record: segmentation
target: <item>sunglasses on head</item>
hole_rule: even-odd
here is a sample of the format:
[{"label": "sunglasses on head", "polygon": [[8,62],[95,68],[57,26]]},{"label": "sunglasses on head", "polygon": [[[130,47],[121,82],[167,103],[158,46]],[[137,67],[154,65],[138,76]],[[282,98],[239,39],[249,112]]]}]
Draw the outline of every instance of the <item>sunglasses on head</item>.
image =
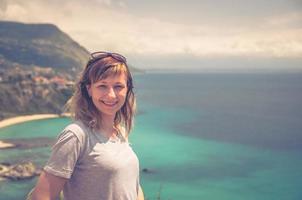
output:
[{"label": "sunglasses on head", "polygon": [[94,52],[90,54],[90,58],[88,64],[88,66],[102,59],[109,57],[111,57],[118,61],[126,64],[127,61],[125,57],[120,54],[116,53],[101,51],[96,51],[98,52]]}]

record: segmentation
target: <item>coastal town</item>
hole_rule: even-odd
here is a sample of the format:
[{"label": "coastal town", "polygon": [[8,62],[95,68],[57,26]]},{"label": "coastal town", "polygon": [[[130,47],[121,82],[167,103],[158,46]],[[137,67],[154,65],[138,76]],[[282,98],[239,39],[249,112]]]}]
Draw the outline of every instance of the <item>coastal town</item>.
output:
[{"label": "coastal town", "polygon": [[34,65],[28,66],[21,65],[17,63],[8,62],[6,59],[0,59],[0,101],[1,101],[0,108],[1,112],[0,119],[1,120],[21,115],[26,115],[30,114],[43,113],[61,114],[65,103],[70,97],[72,93],[74,82],[72,75],[62,72],[61,74],[50,67],[43,67]]},{"label": "coastal town", "polygon": [[[37,85],[45,85],[52,84],[59,88],[64,88],[69,87],[73,85],[73,81],[67,80],[68,77],[64,77],[57,75],[53,68],[49,67],[42,67],[33,65],[29,67],[27,67],[28,69],[24,68],[21,64],[15,63],[10,63],[3,58],[0,58],[0,82],[1,84],[10,83],[19,83],[22,85],[29,83],[31,83]],[[11,66],[6,66],[9,65]]]}]

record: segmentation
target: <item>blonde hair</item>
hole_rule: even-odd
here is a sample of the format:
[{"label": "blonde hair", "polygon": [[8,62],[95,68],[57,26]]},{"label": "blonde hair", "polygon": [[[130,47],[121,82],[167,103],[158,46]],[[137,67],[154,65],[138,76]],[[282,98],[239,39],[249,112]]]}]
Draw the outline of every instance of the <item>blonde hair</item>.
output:
[{"label": "blonde hair", "polygon": [[108,76],[117,75],[125,73],[127,80],[127,92],[125,102],[121,109],[117,112],[114,121],[115,128],[121,126],[125,128],[128,135],[133,127],[134,116],[136,107],[136,102],[133,90],[133,85],[132,76],[126,62],[127,61],[123,62],[111,56],[107,56],[96,61],[91,63],[91,59],[87,64],[85,68],[82,72],[75,86],[75,91],[73,95],[67,103],[66,107],[71,114],[73,120],[79,120],[83,123],[88,127],[94,129],[99,129],[101,124],[101,116],[99,112],[93,103],[91,98],[89,96],[86,86],[96,82],[96,81],[107,78]]}]

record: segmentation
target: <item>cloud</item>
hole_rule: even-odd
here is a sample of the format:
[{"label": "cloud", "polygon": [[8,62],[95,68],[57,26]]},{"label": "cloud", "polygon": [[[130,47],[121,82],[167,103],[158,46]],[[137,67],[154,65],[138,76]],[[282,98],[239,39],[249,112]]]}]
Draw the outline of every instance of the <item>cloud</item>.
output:
[{"label": "cloud", "polygon": [[289,13],[281,15],[275,15],[266,20],[267,25],[271,28],[275,27],[280,28],[301,28],[302,26],[302,16],[301,12],[293,12]]},{"label": "cloud", "polygon": [[[262,15],[262,18],[257,18],[251,23],[249,18],[246,22],[244,16],[241,23],[228,23],[228,19],[221,19],[220,23],[186,23],[181,20],[177,21],[164,20],[156,15],[150,16],[129,12],[131,6],[128,1],[94,0],[89,1],[79,0],[61,1],[57,0],[49,1],[35,0],[29,1],[13,0],[8,0],[0,5],[1,11],[1,17],[5,20],[13,20],[25,22],[44,23],[53,23],[57,25],[90,51],[101,50],[117,51],[130,55],[139,55],[143,56],[150,55],[167,55],[165,56],[185,55],[204,58],[209,57],[249,56],[264,57],[293,58],[302,57],[302,27],[301,29],[302,16],[301,12],[285,12],[281,14]],[[167,16],[170,10],[167,10]]]}]

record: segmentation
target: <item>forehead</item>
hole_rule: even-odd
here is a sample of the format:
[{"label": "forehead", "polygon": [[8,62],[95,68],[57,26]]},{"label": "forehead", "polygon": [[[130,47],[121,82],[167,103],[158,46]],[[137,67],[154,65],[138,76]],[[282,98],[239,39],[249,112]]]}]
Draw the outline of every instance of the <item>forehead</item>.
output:
[{"label": "forehead", "polygon": [[96,83],[100,82],[113,83],[122,83],[126,84],[127,82],[127,77],[125,73],[116,73],[114,74],[110,74],[105,77],[102,77],[96,81]]},{"label": "forehead", "polygon": [[126,66],[122,63],[118,63],[113,65],[102,65],[102,63],[96,63],[92,68],[89,73],[89,78],[92,83],[96,82],[99,80],[105,79],[108,77],[117,77],[124,76],[126,79],[127,81],[128,70]]}]

